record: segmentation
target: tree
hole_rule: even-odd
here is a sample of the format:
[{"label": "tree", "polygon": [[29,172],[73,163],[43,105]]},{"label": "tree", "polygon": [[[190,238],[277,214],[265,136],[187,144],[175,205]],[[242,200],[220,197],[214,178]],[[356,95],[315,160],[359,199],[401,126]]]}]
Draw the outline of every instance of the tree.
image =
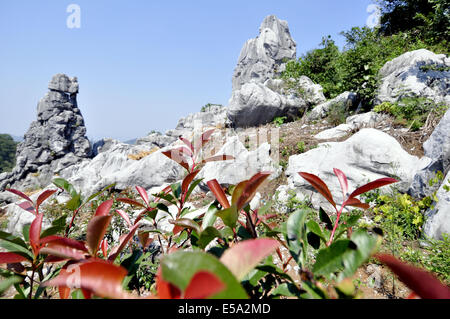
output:
[{"label": "tree", "polygon": [[10,135],[6,134],[0,134],[0,173],[12,170],[15,164],[15,158],[16,148],[17,144]]}]

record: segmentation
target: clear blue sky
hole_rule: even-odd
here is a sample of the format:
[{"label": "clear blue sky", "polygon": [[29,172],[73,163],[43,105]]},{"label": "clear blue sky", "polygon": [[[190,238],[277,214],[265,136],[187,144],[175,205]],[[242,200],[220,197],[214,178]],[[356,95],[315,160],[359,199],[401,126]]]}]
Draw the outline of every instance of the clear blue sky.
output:
[{"label": "clear blue sky", "polygon": [[[42,0],[36,1],[0,0],[0,132],[23,135],[36,117],[36,107],[39,100],[47,91],[47,85],[53,74],[62,73],[78,77],[80,88],[78,103],[85,120],[89,138],[111,137],[123,140],[144,136],[152,130],[164,131],[175,127],[179,118],[200,110],[201,106],[209,102],[227,105],[231,92],[231,79],[241,49],[246,40],[257,36],[259,27],[265,16],[271,14],[288,21],[292,37],[297,43],[297,56],[318,46],[322,37],[330,34],[341,47],[344,41],[339,32],[355,26],[364,26],[369,15],[366,10],[373,0],[273,0],[173,1],[131,0],[126,1],[98,0]],[[79,4],[81,11],[81,28],[69,29],[66,25],[68,4]]]}]

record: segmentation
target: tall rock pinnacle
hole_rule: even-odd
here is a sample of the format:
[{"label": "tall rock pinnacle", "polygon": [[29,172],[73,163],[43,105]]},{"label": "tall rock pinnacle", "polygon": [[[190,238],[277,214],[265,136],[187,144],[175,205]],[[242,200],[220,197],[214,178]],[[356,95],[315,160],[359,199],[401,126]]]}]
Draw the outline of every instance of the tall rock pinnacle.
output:
[{"label": "tall rock pinnacle", "polygon": [[241,88],[243,84],[252,82],[263,83],[268,79],[273,77],[284,63],[287,60],[296,59],[296,44],[290,34],[287,21],[279,20],[275,15],[270,15],[265,18],[260,27],[259,34],[256,38],[250,39],[246,42],[241,51],[237,66],[232,79],[233,90],[237,90]]},{"label": "tall rock pinnacle", "polygon": [[83,158],[90,157],[91,146],[86,134],[86,129],[82,115],[77,105],[76,96],[78,92],[78,83],[76,77],[71,78],[64,74],[55,74],[47,86],[49,90],[39,102],[37,108],[37,120],[32,122],[24,137],[24,141],[18,145],[16,155],[16,166],[12,172],[0,175],[0,189],[7,184],[13,185],[20,181],[20,187],[35,187],[46,186],[53,176],[59,170],[76,163]]}]

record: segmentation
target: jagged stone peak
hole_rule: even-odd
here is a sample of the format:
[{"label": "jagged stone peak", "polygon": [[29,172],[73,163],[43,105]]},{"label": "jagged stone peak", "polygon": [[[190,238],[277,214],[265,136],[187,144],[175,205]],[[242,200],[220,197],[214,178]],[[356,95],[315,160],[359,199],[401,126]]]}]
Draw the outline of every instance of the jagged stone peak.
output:
[{"label": "jagged stone peak", "polygon": [[259,83],[264,83],[267,79],[271,78],[280,71],[285,61],[296,58],[296,44],[290,34],[287,21],[278,19],[275,15],[269,15],[263,21],[259,30],[259,35],[255,38],[247,40],[241,51],[236,68],[234,73],[232,82],[233,86],[233,90],[238,90],[246,83],[254,82]]},{"label": "jagged stone peak", "polygon": [[54,91],[58,91],[71,94],[77,94],[79,91],[79,87],[77,77],[70,77],[65,74],[61,73],[58,73],[53,76],[48,85],[48,89]]}]

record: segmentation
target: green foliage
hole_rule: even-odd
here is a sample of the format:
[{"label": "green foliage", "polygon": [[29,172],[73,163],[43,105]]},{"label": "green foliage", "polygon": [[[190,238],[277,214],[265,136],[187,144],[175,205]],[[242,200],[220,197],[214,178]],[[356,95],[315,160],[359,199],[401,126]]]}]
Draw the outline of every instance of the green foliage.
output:
[{"label": "green foliage", "polygon": [[14,168],[15,164],[15,158],[16,148],[17,144],[10,135],[6,134],[0,134],[0,173],[5,172],[11,171]]},{"label": "green foliage", "polygon": [[304,141],[299,141],[296,146],[297,146],[297,152],[300,153],[304,153],[305,151],[305,145]]},{"label": "green foliage", "polygon": [[382,11],[380,32],[385,35],[390,35],[402,32],[410,32],[414,34],[419,38],[431,44],[442,42],[447,42],[450,37],[450,4],[449,0],[430,0],[426,1],[420,0],[379,0]]},{"label": "green foliage", "polygon": [[431,111],[432,112],[437,115],[443,115],[448,107],[444,105],[436,105],[433,101],[420,97],[406,97],[395,103],[384,102],[374,107],[373,112],[386,113],[395,117],[396,123],[410,128],[411,132],[420,129],[424,124]]},{"label": "green foliage", "polygon": [[336,126],[346,122],[346,118],[350,115],[348,108],[345,104],[341,103],[335,103],[331,105],[330,104],[329,114],[328,112],[327,120],[331,125]]},{"label": "green foliage", "polygon": [[278,127],[285,123],[285,120],[288,118],[285,116],[281,116],[283,117],[276,117],[273,119],[273,123],[274,123],[276,127]]}]

